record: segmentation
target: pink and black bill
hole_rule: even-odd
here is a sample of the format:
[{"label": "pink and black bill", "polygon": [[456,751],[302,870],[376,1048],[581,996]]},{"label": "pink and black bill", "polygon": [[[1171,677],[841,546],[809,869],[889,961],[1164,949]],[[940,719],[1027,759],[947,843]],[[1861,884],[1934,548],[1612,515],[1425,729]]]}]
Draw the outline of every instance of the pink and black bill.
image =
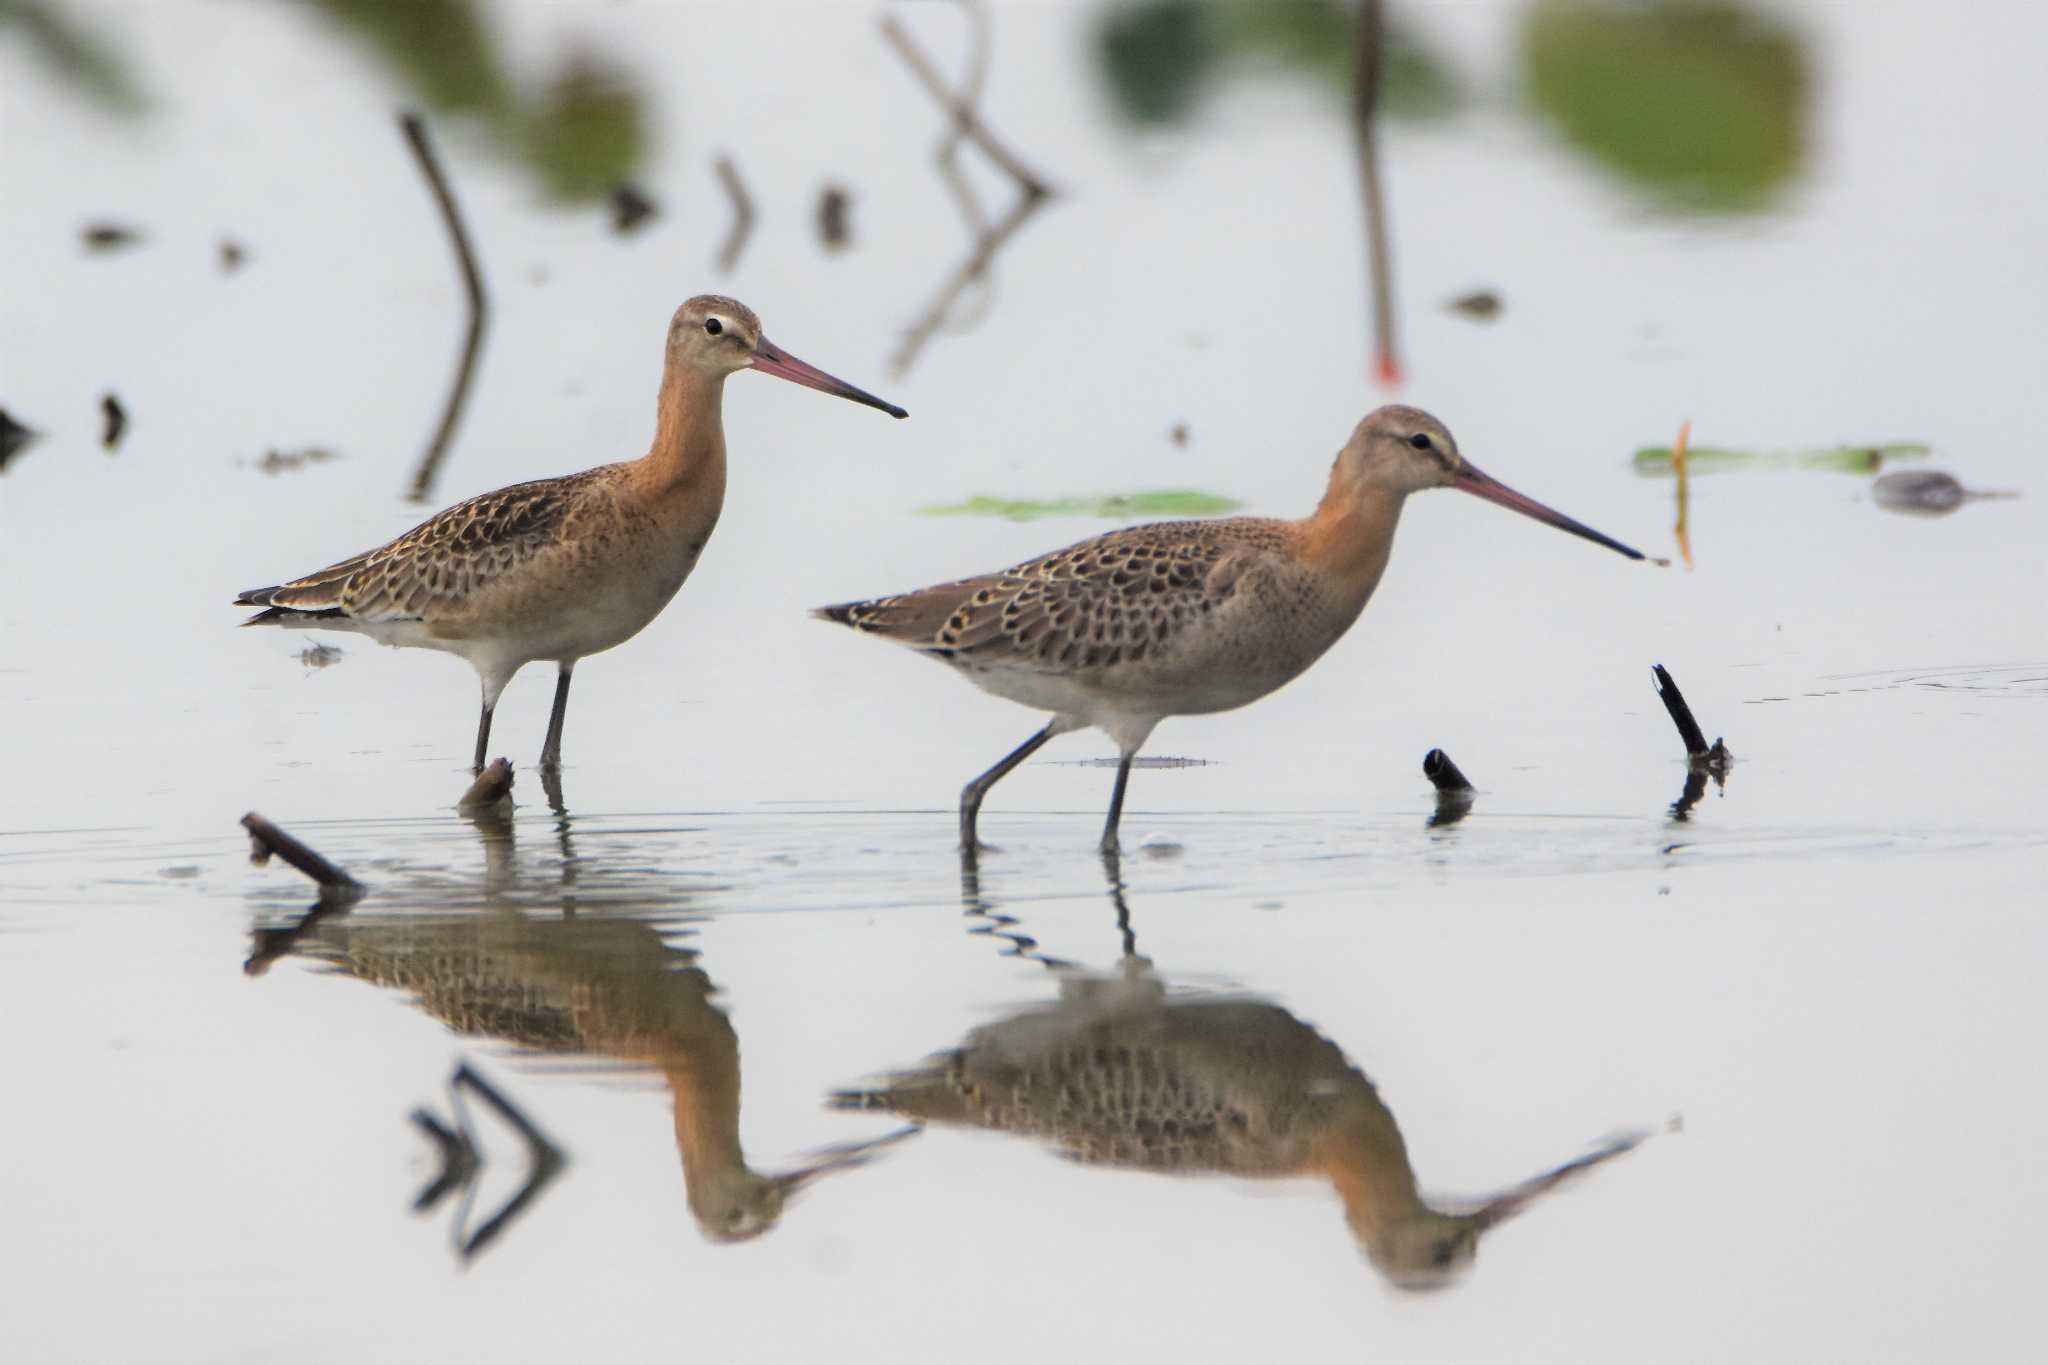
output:
[{"label": "pink and black bill", "polygon": [[1513,489],[1467,463],[1455,479],[1454,487],[1613,550],[1633,560],[1645,559],[1643,553],[1619,542]]},{"label": "pink and black bill", "polygon": [[907,411],[802,361],[776,346],[764,336],[756,341],[751,368],[809,387],[881,410],[899,419],[907,417]]}]

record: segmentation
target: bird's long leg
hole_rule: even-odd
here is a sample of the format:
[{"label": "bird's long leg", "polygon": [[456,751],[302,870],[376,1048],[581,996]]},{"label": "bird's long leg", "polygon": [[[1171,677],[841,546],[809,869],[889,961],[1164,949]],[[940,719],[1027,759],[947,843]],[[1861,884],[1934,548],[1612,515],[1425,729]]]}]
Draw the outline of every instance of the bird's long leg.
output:
[{"label": "bird's long leg", "polygon": [[559,770],[561,753],[561,742],[569,690],[575,662],[571,660],[559,663],[558,681],[551,713],[551,717],[539,763],[543,771]]},{"label": "bird's long leg", "polygon": [[1023,762],[1058,733],[1055,719],[992,767],[966,785],[960,798],[960,847],[962,852],[970,855],[983,847],[976,838],[976,821],[981,803],[988,790],[998,781]]},{"label": "bird's long leg", "polygon": [[492,721],[494,706],[492,700],[486,700],[482,705],[472,770],[476,774],[480,774],[486,765],[487,749]]},{"label": "bird's long leg", "polygon": [[1124,752],[1121,756],[1114,784],[1105,827],[1098,850],[1105,855],[1114,855],[1119,851],[1118,830],[1129,776],[1136,750],[1132,749]]}]

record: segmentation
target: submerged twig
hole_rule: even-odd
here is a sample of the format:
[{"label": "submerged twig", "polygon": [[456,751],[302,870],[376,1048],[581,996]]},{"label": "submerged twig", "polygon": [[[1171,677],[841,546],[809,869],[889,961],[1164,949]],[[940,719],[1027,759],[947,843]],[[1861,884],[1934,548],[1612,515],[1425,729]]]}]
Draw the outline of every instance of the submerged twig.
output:
[{"label": "submerged twig", "polygon": [[520,1134],[528,1146],[529,1164],[526,1182],[482,1227],[464,1236],[475,1187],[472,1183],[456,1220],[455,1233],[457,1251],[466,1263],[480,1254],[531,1204],[567,1165],[567,1156],[519,1108],[464,1062],[459,1064],[450,1084],[451,1103],[461,1121],[466,1120],[460,1101],[460,1087],[468,1086]]},{"label": "submerged twig", "polygon": [[717,269],[722,273],[729,273],[735,266],[752,232],[755,219],[755,206],[740,177],[735,164],[728,155],[720,154],[714,164],[714,170],[726,192],[733,208],[733,221],[718,256]]},{"label": "submerged twig", "polygon": [[[958,203],[973,242],[966,260],[943,282],[927,308],[907,330],[889,365],[898,378],[906,373],[930,338],[945,325],[967,289],[986,277],[997,253],[1054,192],[1048,184],[997,140],[976,112],[987,67],[987,19],[980,6],[969,6],[973,37],[968,75],[959,92],[948,90],[930,59],[916,46],[905,27],[891,16],[881,22],[882,33],[949,116],[949,128],[935,152],[937,169]],[[994,224],[987,223],[977,196],[956,162],[957,150],[962,141],[970,141],[1016,184],[1019,194],[1010,209]]]},{"label": "submerged twig", "polygon": [[1353,78],[1352,115],[1365,220],[1370,309],[1372,313],[1376,375],[1382,386],[1399,385],[1401,373],[1396,347],[1390,239],[1379,172],[1375,127],[1383,63],[1384,22],[1380,0],[1362,0],[1358,25]]},{"label": "submerged twig", "polygon": [[1659,663],[1653,667],[1653,674],[1659,694],[1686,748],[1690,764],[1722,775],[1734,757],[1720,737],[1709,747],[1703,733],[1670,673]]},{"label": "submerged twig", "polygon": [[400,126],[438,206],[455,251],[468,303],[468,323],[464,346],[440,421],[419,463],[409,493],[410,501],[421,502],[429,498],[442,459],[457,425],[472,382],[486,322],[487,299],[478,266],[454,196],[435,155],[423,119],[410,110],[400,116]]}]

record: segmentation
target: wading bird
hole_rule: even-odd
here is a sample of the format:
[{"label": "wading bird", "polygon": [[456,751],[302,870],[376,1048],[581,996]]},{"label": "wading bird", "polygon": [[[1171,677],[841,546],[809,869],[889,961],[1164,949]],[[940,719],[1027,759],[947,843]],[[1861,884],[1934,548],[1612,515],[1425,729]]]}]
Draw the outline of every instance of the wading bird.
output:
[{"label": "wading bird", "polygon": [[989,789],[1050,739],[1091,725],[1116,742],[1121,755],[1100,848],[1113,852],[1132,759],[1159,721],[1167,716],[1227,711],[1263,697],[1299,675],[1341,637],[1361,613],[1386,567],[1400,510],[1409,494],[1436,487],[1456,487],[1639,560],[1644,555],[1492,479],[1464,459],[1445,426],[1416,407],[1389,405],[1366,415],[1337,456],[1321,505],[1303,520],[1244,518],[1170,522],[1122,528],[1002,571],[887,597],[820,608],[813,614],[881,637],[947,663],[983,689],[1053,715],[1042,729],[963,789],[959,808],[961,848],[975,851],[977,810]]},{"label": "wading bird", "polygon": [[703,294],[681,305],[668,329],[654,440],[645,457],[504,488],[452,506],[394,541],[285,584],[244,591],[234,604],[265,608],[244,623],[355,631],[392,646],[432,648],[460,655],[478,671],[483,697],[473,765],[484,766],[494,706],[508,681],[528,661],[556,661],[559,675],[540,766],[558,769],[570,676],[579,659],[625,642],[653,620],[689,576],[717,521],[724,497],[726,449],[721,420],[722,385],[732,373],[751,368],[904,417],[906,411],[798,360],[763,337],[757,315],[733,299]]}]

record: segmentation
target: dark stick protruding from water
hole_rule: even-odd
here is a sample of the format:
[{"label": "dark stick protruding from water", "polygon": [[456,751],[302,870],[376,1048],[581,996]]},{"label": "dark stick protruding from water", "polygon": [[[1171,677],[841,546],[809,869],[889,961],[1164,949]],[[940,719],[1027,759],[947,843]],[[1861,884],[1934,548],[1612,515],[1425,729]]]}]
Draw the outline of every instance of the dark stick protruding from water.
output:
[{"label": "dark stick protruding from water", "polygon": [[260,865],[274,854],[324,888],[360,891],[362,886],[340,868],[253,810],[243,817],[241,823],[252,838],[252,861]]},{"label": "dark stick protruding from water", "polygon": [[1440,795],[1447,796],[1462,794],[1469,795],[1473,790],[1472,785],[1450,757],[1441,748],[1433,748],[1424,756],[1421,769]]},{"label": "dark stick protruding from water", "polygon": [[472,382],[487,316],[487,299],[479,269],[454,196],[434,153],[423,119],[416,112],[408,111],[399,116],[401,128],[439,208],[456,254],[468,302],[469,317],[464,347],[439,424],[417,468],[408,497],[416,503],[429,499],[440,463],[451,440]]},{"label": "dark stick protruding from water", "polygon": [[1725,769],[1733,756],[1719,737],[1709,746],[1699,725],[1669,672],[1660,664],[1655,664],[1653,673],[1660,698],[1664,704],[1685,745],[1689,759],[1693,764],[1718,770]]}]

